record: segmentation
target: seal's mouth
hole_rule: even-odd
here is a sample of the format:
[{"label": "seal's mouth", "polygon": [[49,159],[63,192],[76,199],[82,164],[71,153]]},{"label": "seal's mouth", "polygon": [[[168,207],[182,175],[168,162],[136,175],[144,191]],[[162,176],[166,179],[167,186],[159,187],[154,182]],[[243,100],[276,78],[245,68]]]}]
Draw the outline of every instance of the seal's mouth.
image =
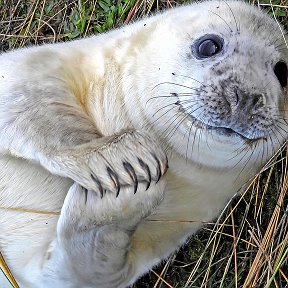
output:
[{"label": "seal's mouth", "polygon": [[215,126],[208,125],[189,113],[188,114],[182,106],[182,108],[184,113],[188,116],[190,120],[193,124],[195,126],[198,128],[208,131],[213,131],[219,135],[227,137],[237,137],[242,140],[246,142],[248,141],[250,143],[256,141],[257,141],[262,138],[250,138],[240,132],[236,131],[229,127]]},{"label": "seal's mouth", "polygon": [[215,127],[207,125],[206,124],[207,129],[214,130],[219,134],[230,137],[231,136],[238,136],[242,138],[244,139],[242,140],[253,140],[246,137],[242,134],[233,130],[234,129],[223,127]]},{"label": "seal's mouth", "polygon": [[178,103],[180,110],[181,113],[185,114],[185,115],[189,122],[190,122],[197,128],[208,131],[213,131],[219,135],[227,137],[234,137],[246,142],[247,143],[255,142],[261,139],[266,139],[266,137],[265,136],[255,137],[249,137],[248,132],[247,134],[243,132],[234,130],[233,127],[218,126],[214,125],[214,126],[208,124],[197,118],[190,113],[186,111],[186,109],[182,106],[180,100]]}]

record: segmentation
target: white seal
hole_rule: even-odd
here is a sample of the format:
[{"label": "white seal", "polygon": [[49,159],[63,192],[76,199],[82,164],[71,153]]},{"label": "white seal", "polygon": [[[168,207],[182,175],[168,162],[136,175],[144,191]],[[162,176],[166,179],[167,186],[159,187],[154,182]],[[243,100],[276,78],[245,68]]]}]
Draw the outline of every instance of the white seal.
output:
[{"label": "white seal", "polygon": [[[0,55],[0,207],[0,250],[21,287],[95,287],[108,288],[129,286],[152,267],[177,249],[206,221],[211,221],[248,180],[252,178],[287,139],[287,111],[284,104],[284,95],[287,84],[288,51],[277,23],[258,9],[238,1],[209,1],[174,9],[105,34],[72,42],[21,49]],[[24,212],[24,210],[61,211],[61,216]],[[23,211],[3,210],[3,207],[21,208]]]}]

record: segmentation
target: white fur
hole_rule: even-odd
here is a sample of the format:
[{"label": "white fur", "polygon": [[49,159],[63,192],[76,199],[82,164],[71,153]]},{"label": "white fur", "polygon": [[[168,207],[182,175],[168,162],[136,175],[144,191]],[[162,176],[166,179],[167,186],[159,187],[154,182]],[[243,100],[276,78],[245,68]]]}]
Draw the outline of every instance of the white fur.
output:
[{"label": "white fur", "polygon": [[[272,31],[281,39],[277,24],[257,9],[237,1],[228,2],[240,25],[241,33],[237,33],[232,13],[224,1],[209,1],[175,9],[105,34],[72,42],[21,49],[0,55],[0,206],[52,211],[60,211],[64,202],[60,218],[56,216],[0,210],[0,249],[21,287],[126,287],[178,248],[201,226],[201,222],[210,220],[217,216],[230,199],[266,162],[285,139],[286,135],[277,131],[271,136],[274,141],[250,146],[238,136],[227,136],[200,129],[187,118],[182,121],[173,135],[168,133],[171,129],[171,120],[182,113],[178,108],[156,112],[163,106],[175,102],[175,98],[152,98],[158,96],[192,91],[188,88],[167,84],[172,82],[198,89],[201,81],[210,82],[211,66],[217,59],[208,60],[186,59],[194,40],[203,34],[219,33],[227,42],[228,61],[223,55],[218,56],[240,75],[241,84],[249,90],[261,88],[270,82],[265,91],[267,105],[275,105],[275,115],[281,114],[284,94],[273,72],[273,64],[281,59],[288,61],[287,53],[269,42]],[[133,193],[134,187],[130,177],[123,168],[122,161],[128,161],[133,166],[140,181],[137,193]],[[169,165],[167,174],[156,185],[157,165],[151,153],[157,155],[164,173],[166,163],[165,152],[166,147]],[[118,173],[122,188],[117,199],[115,188],[106,171],[108,165]],[[146,191],[145,174],[136,157],[146,161],[150,168],[153,180],[150,188]],[[94,172],[107,192],[101,199],[98,187],[90,176]],[[166,222],[164,220],[191,220],[197,222],[192,224]],[[255,30],[257,19],[263,19],[267,26]],[[220,15],[232,28],[232,33],[223,20],[210,11]],[[238,46],[242,53],[234,55],[233,51]],[[261,62],[269,58],[269,69]],[[250,62],[254,66],[244,73]],[[192,136],[187,149],[188,133]],[[149,222],[151,218],[164,222]],[[201,118],[196,111],[194,117]],[[87,193],[79,184],[88,189]]]}]

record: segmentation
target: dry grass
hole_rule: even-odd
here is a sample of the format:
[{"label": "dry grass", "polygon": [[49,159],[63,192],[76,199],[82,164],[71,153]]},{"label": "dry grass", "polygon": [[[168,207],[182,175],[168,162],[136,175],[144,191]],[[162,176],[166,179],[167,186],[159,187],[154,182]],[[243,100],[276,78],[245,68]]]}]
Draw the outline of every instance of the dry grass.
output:
[{"label": "dry grass", "polygon": [[[247,190],[240,196],[232,201],[219,218],[214,225],[208,224],[196,235],[179,252],[135,284],[134,288],[145,287],[218,287],[228,288],[253,287],[274,287],[279,288],[288,287],[288,197],[287,193],[288,173],[287,147],[284,147],[277,157],[267,165],[261,174],[257,175]],[[53,0],[0,0],[0,52],[24,46],[50,42],[64,41],[104,31],[131,21],[148,14],[152,11],[177,5],[185,1],[125,0],[112,1],[108,0],[75,1]],[[277,17],[287,27],[287,13],[288,5],[284,0],[249,1],[257,5],[262,6]]]}]

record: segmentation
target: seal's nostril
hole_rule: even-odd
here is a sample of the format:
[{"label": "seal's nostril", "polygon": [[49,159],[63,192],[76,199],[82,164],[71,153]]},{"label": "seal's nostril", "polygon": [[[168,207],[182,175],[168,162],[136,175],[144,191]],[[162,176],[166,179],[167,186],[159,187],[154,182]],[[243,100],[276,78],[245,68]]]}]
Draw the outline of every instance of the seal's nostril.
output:
[{"label": "seal's nostril", "polygon": [[239,101],[239,97],[238,92],[239,91],[235,90],[236,100],[236,105],[238,105]]},{"label": "seal's nostril", "polygon": [[251,94],[246,92],[239,89],[235,89],[234,91],[234,95],[233,102],[231,100],[231,104],[234,103],[233,106],[235,105],[235,106],[237,110],[240,109],[239,111],[242,110],[249,111],[259,105],[264,104],[265,104],[265,98],[263,94],[259,93]]},{"label": "seal's nostril", "polygon": [[260,94],[254,94],[253,97],[252,103],[252,107],[253,107],[259,102],[261,102],[261,99],[264,97]]},{"label": "seal's nostril", "polygon": [[258,103],[259,97],[257,96],[255,96],[252,102],[252,106],[254,106]]}]

